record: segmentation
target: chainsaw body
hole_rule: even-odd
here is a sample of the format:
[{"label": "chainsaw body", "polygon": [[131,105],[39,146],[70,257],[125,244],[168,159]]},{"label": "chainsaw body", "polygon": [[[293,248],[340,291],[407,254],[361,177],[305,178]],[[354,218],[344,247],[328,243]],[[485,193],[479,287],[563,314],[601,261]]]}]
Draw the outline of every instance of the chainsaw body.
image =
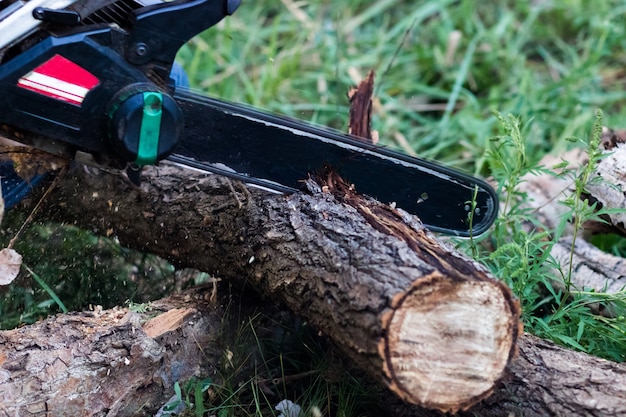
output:
[{"label": "chainsaw body", "polygon": [[[0,52],[0,110],[3,134],[53,152],[78,150],[112,162],[133,162],[139,165],[153,164],[170,154],[180,139],[184,116],[171,96],[172,90],[169,75],[176,53],[182,44],[200,31],[215,24],[236,9],[237,2],[198,0],[187,2],[160,2],[146,6],[131,0],[115,2],[106,1],[97,9],[86,7],[98,2],[77,2],[60,11],[44,7],[51,1],[31,0],[23,8],[34,2],[43,5],[33,8],[33,15],[15,23],[26,26],[24,37],[17,42],[4,40],[5,49]],[[0,38],[6,33],[2,27],[13,16],[8,16],[0,25]],[[27,22],[30,18],[40,22],[33,30]],[[165,37],[163,28],[169,28]]]},{"label": "chainsaw body", "polygon": [[156,164],[166,158],[187,166],[232,177],[283,193],[293,192],[308,174],[330,165],[357,185],[357,190],[416,214],[433,230],[464,236],[482,233],[490,226],[497,212],[497,197],[485,182],[434,163],[375,146],[330,129],[315,127],[299,121],[267,114],[251,108],[210,98],[175,87],[169,75],[178,49],[193,36],[219,22],[239,7],[240,0],[39,0],[1,0],[0,5],[0,135],[49,152],[118,168]]}]

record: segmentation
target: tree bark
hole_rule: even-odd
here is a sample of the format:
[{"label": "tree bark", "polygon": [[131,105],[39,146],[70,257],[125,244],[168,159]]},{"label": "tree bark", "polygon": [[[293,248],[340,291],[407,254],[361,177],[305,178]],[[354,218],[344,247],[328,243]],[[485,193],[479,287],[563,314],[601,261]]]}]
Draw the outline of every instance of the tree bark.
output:
[{"label": "tree bark", "polygon": [[[225,364],[227,348],[234,340],[223,333],[228,324],[224,325],[226,298],[233,296],[216,290],[211,286],[203,286],[151,303],[149,310],[143,312],[117,308],[109,310],[57,315],[36,324],[0,333],[0,415],[41,416],[55,415],[72,416],[140,416],[151,415],[172,396],[174,382],[183,383],[193,376],[213,375]],[[497,417],[514,415],[518,417],[561,416],[618,416],[626,414],[626,366],[568,350],[525,333],[519,340],[519,356],[512,361],[507,373],[491,397],[457,415],[461,417]],[[389,415],[405,416],[442,417],[441,413],[407,404],[382,393],[381,401]],[[247,306],[251,301],[232,299],[238,305]],[[237,327],[241,320],[231,317],[233,328]]]},{"label": "tree bark", "polygon": [[[322,313],[311,308],[315,287],[324,288],[329,280],[340,292],[364,294],[371,298],[390,288],[389,282],[363,282],[357,287],[344,282],[366,271],[370,275],[392,278],[395,271],[410,276],[415,268],[406,266],[415,249],[400,251],[408,242],[393,232],[395,243],[391,243],[376,228],[384,229],[385,225],[359,221],[353,233],[347,228],[356,212],[368,218],[367,207],[343,207],[332,194],[285,196],[268,196],[216,177],[190,174],[167,167],[158,167],[147,173],[143,191],[135,190],[123,177],[77,171],[63,181],[48,203],[47,213],[65,221],[74,222],[100,233],[113,232],[123,241],[166,256],[171,260],[218,273],[220,277],[251,281],[262,291],[290,303],[300,303],[299,313],[315,318]],[[114,311],[96,314],[82,313],[56,317],[35,325],[0,334],[0,404],[18,406],[34,415],[45,415],[61,408],[68,415],[84,415],[86,404],[103,415],[130,415],[156,408],[170,396],[174,376],[166,377],[168,364],[175,363],[182,381],[194,371],[210,373],[219,364],[221,351],[214,341],[214,329],[211,324],[221,321],[223,312],[198,298],[181,297],[185,302],[158,309],[179,308],[169,318],[182,316],[180,328],[174,325],[166,336],[148,332],[134,313]],[[513,359],[491,396],[458,415],[500,416],[513,414],[523,416],[565,415],[580,416],[610,416],[626,414],[626,366],[567,350],[528,335],[523,335],[519,340],[519,357]],[[356,344],[380,336],[381,325],[368,321],[372,328],[357,330],[350,311],[334,310],[342,305],[341,294],[330,291],[324,300],[331,303],[329,324],[318,318],[316,324],[354,359],[377,378],[381,378],[378,345],[354,354]],[[437,416],[441,414],[390,400],[389,408],[398,410],[398,415]],[[215,352],[203,358],[171,359],[169,355],[188,354],[199,336],[205,337],[202,349]],[[57,401],[61,393],[76,390],[76,375],[80,375],[84,395],[72,397],[75,402]],[[199,333],[183,331],[184,323],[197,323]],[[341,264],[346,255],[336,255],[342,249],[350,254],[347,272]],[[364,247],[370,253],[368,258],[354,256],[356,248]],[[311,225],[301,219],[305,216],[313,216],[317,225],[309,236]],[[342,337],[355,339],[349,347],[342,345]],[[280,231],[294,225],[289,239]],[[140,373],[131,370],[135,362],[144,370]],[[385,264],[379,259],[394,258],[395,264]],[[321,227],[329,218],[334,227]],[[383,382],[390,384],[388,375],[382,375]],[[368,236],[378,242],[365,244]],[[53,389],[52,380],[63,385]],[[42,383],[42,375],[46,375],[48,383]],[[436,250],[431,262],[439,258]],[[264,241],[253,240],[260,235]]]},{"label": "tree bark", "polygon": [[188,380],[195,375],[213,375],[219,366],[223,354],[221,321],[224,313],[218,303],[207,301],[206,291],[197,289],[182,296],[175,296],[151,304],[151,311],[140,313],[118,308],[54,316],[35,324],[13,330],[0,332],[0,416],[135,416],[151,415],[172,395],[175,382]]},{"label": "tree bark", "polygon": [[510,416],[536,417],[545,416],[595,416],[626,416],[626,365],[612,362],[582,353],[569,350],[525,333],[519,340],[519,357],[514,360],[509,369],[509,373],[495,394],[463,416],[479,415],[483,417]]},{"label": "tree bark", "polygon": [[163,256],[174,262],[212,273],[220,277],[253,283],[257,290],[283,302],[331,338],[338,347],[373,377],[381,381],[404,400],[429,408],[451,412],[468,408],[491,393],[516,351],[516,341],[521,330],[518,305],[508,288],[475,262],[439,242],[414,218],[401,211],[355,195],[349,187],[334,183],[324,185],[324,189],[336,191],[338,196],[309,182],[314,194],[297,193],[290,196],[277,196],[255,191],[215,176],[195,173],[165,164],[145,170],[142,191],[134,190],[124,178],[107,174],[91,175],[78,171],[64,181],[51,198],[47,213],[56,213],[56,219],[72,222],[100,233],[112,232],[125,244]]},{"label": "tree bark", "polygon": [[626,145],[622,142],[608,142],[605,140],[606,153],[602,159],[598,161],[594,175],[599,181],[592,181],[587,185],[586,189],[589,199],[593,202],[597,202],[600,208],[621,209],[618,211],[602,216],[604,220],[608,223],[609,227],[601,227],[600,230],[606,232],[612,232],[626,236],[626,197],[624,193],[626,190]]}]

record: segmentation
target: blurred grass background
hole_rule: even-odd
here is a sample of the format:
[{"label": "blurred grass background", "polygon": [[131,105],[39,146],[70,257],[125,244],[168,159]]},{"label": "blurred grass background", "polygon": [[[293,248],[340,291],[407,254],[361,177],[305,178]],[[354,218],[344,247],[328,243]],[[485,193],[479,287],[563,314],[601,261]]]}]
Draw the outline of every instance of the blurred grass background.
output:
[{"label": "blurred grass background", "polygon": [[[503,127],[493,111],[519,118],[524,162],[516,176],[532,170],[545,153],[561,154],[573,144],[567,138],[576,137],[589,141],[597,108],[604,112],[603,124],[615,128],[626,127],[626,18],[626,2],[614,0],[457,1],[355,0],[348,2],[279,0],[245,1],[234,15],[196,37],[181,49],[177,59],[188,72],[192,87],[210,95],[347,131],[348,90],[371,70],[377,71],[373,128],[379,131],[381,144],[451,165],[484,177],[493,175],[494,137],[502,134]],[[113,240],[59,225],[34,223],[18,245],[26,263],[41,276],[71,310],[98,304],[108,307],[128,301],[143,302],[144,282],[161,282],[165,293],[176,288],[174,268],[161,260],[122,248]],[[551,269],[545,260],[546,238],[498,226],[497,241],[490,242],[493,253],[473,252],[514,289],[523,303],[526,329],[578,350],[620,361],[626,360],[626,323],[623,316],[612,319],[593,317],[582,298],[564,305],[563,294],[546,294]],[[0,304],[0,326],[6,328],[33,321],[59,309],[25,272],[12,287],[4,290]],[[335,415],[368,415],[353,399],[366,394],[354,381],[330,381],[317,372],[312,378],[300,380],[300,397],[321,405],[327,402]],[[7,214],[1,237],[5,245],[26,216],[19,209]],[[259,401],[243,394],[240,385],[224,392],[224,398],[254,405],[236,409],[258,411]],[[598,242],[607,250],[623,254],[624,238],[610,235]],[[299,355],[314,356],[316,342],[303,335]],[[265,363],[288,363],[277,346]],[[330,395],[330,387],[351,400],[350,406],[338,407],[337,395]],[[234,408],[214,406],[213,413],[229,416]],[[251,320],[248,332],[256,332]],[[259,337],[250,337],[258,345]]]}]

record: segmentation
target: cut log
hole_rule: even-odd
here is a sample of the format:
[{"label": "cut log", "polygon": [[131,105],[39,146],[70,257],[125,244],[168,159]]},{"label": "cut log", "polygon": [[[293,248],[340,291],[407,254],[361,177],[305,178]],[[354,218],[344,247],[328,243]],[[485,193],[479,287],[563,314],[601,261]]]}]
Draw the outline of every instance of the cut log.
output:
[{"label": "cut log", "polygon": [[507,287],[488,273],[483,267],[435,239],[416,219],[403,212],[354,194],[348,186],[334,190],[335,183],[320,187],[309,181],[313,194],[298,193],[290,196],[273,196],[247,189],[218,177],[191,172],[164,165],[146,169],[141,193],[122,178],[107,174],[93,175],[77,172],[65,180],[50,201],[55,203],[45,210],[65,222],[72,222],[98,232],[112,231],[123,243],[225,278],[253,283],[257,290],[283,302],[331,338],[341,350],[374,378],[382,382],[404,400],[429,408],[451,412],[468,408],[491,393],[516,352],[516,341],[521,329],[518,304]]}]

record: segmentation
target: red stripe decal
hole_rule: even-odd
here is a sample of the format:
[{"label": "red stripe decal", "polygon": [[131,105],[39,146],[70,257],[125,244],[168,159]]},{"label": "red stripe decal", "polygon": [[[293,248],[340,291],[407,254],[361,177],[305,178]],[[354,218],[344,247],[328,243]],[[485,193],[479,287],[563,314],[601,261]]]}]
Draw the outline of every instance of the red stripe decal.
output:
[{"label": "red stripe decal", "polygon": [[88,92],[94,88],[99,84],[98,78],[80,66],[65,58],[59,55],[56,55],[18,80],[18,86],[31,91],[59,100],[80,106]]}]

